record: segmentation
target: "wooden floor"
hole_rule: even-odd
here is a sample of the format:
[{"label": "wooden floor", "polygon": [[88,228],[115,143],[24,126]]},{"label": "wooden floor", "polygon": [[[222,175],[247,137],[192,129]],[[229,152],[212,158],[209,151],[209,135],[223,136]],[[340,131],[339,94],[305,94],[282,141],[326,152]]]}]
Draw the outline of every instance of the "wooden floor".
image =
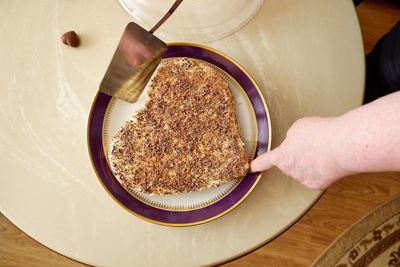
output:
[{"label": "wooden floor", "polygon": [[[383,174],[369,174],[359,175],[347,178],[329,188],[312,209],[287,231],[266,245],[247,255],[226,264],[228,266],[309,266],[337,236],[367,212],[396,194],[400,194],[400,173],[385,173]],[[0,266],[86,266],[64,257],[46,248],[23,233],[7,220],[4,216],[0,214]],[[360,20],[366,52],[370,51],[377,40],[393,26],[400,19],[400,6],[398,0],[366,0],[356,8]]]},{"label": "wooden floor", "polygon": [[302,266],[310,266],[312,263],[335,239],[339,235],[352,224],[369,211],[393,196],[400,193],[400,173],[388,173],[384,174],[368,174],[349,177],[328,189],[327,191],[309,212],[287,231],[271,242],[250,254],[236,260],[227,264],[227,266],[289,266],[293,267]]}]

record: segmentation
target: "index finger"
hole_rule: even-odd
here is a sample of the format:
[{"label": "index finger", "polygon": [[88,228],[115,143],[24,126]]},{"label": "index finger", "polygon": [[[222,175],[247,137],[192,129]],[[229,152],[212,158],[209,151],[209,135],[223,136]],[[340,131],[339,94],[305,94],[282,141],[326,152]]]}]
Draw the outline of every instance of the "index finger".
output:
[{"label": "index finger", "polygon": [[250,172],[259,172],[267,170],[276,165],[278,158],[280,152],[278,148],[277,148],[273,150],[262,154],[252,161],[250,165]]}]

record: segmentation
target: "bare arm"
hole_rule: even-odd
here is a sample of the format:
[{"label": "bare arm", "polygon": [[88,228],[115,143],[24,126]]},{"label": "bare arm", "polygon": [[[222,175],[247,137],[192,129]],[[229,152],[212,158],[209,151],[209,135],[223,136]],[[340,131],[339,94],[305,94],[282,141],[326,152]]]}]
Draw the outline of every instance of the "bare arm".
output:
[{"label": "bare arm", "polygon": [[280,146],[270,152],[263,154],[252,162],[251,171],[263,171],[275,165],[286,173],[312,189],[324,189],[341,178],[351,174],[365,172],[400,171],[400,91],[381,98],[369,104],[360,107],[341,116],[328,118],[312,117],[300,119],[290,128],[285,139]]}]

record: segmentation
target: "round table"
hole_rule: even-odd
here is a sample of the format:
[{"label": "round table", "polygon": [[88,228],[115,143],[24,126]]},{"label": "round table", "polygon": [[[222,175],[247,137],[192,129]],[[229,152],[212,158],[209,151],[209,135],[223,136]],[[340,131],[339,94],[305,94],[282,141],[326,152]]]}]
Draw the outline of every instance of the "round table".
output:
[{"label": "round table", "polygon": [[[152,224],[133,216],[112,199],[99,183],[92,168],[87,150],[86,127],[91,103],[129,17],[116,1],[79,0],[75,1],[26,1],[3,1],[0,5],[1,28],[0,60],[2,64],[0,79],[2,83],[0,103],[1,141],[0,211],[22,230],[46,246],[66,256],[92,265],[121,266],[131,265],[144,266],[180,266],[216,264],[239,256],[267,242],[290,226],[312,206],[321,193],[307,189],[276,169],[266,172],[255,189],[241,205],[223,217],[205,224],[191,227],[169,227]],[[282,141],[289,126],[299,117],[310,115],[338,115],[361,104],[364,81],[364,57],[360,31],[354,7],[351,0],[329,1],[312,0],[306,1],[266,0],[254,18],[235,34],[206,44],[227,54],[236,60],[253,76],[260,87],[269,106],[272,122],[272,148]],[[60,35],[67,30],[76,30],[81,36],[80,48],[67,47],[60,42]]]}]

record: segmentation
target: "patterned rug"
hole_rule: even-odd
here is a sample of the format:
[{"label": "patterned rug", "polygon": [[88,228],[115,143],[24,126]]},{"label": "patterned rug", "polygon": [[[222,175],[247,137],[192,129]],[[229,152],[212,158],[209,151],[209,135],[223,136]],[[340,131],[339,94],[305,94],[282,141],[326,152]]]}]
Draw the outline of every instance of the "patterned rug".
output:
[{"label": "patterned rug", "polygon": [[359,266],[382,267],[386,266],[393,267],[400,267],[400,195],[397,196],[375,209],[353,225],[334,241],[320,257],[314,262],[313,267],[325,267],[329,266],[342,267]]}]

